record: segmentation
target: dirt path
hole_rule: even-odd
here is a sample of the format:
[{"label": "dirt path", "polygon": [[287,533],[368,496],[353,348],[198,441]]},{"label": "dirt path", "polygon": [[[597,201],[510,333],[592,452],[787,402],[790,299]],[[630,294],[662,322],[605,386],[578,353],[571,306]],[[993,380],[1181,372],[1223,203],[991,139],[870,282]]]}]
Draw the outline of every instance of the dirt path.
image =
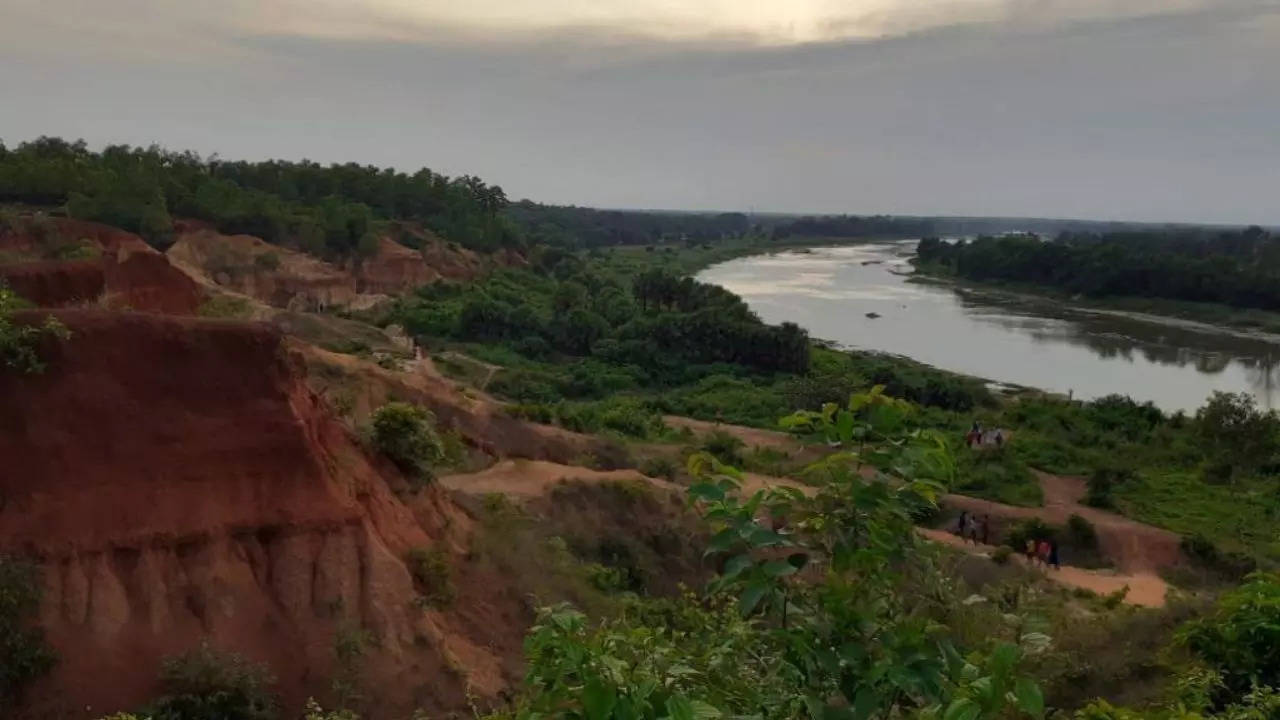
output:
[{"label": "dirt path", "polygon": [[686,428],[697,434],[709,434],[716,431],[724,432],[739,438],[749,447],[758,446],[776,449],[791,453],[798,452],[804,448],[803,444],[789,434],[782,432],[729,424],[698,420],[681,416],[667,415],[662,418],[668,426],[675,428]]},{"label": "dirt path", "polygon": [[[1048,569],[1043,571],[1046,578],[1067,587],[1087,589],[1100,595],[1107,595],[1128,588],[1125,601],[1132,604],[1147,607],[1163,607],[1168,586],[1162,579],[1153,573],[1121,574],[1089,570],[1064,565],[1061,569]],[[995,546],[967,543],[955,535],[942,530],[919,528],[917,532],[930,540],[956,548],[970,554],[989,558],[996,550]],[[1033,567],[1025,557],[1019,554],[1009,556],[1014,561],[1025,566]]]},{"label": "dirt path", "polygon": [[1037,472],[1044,496],[1044,506],[1039,508],[1016,507],[961,495],[947,495],[944,500],[947,505],[974,513],[989,514],[994,517],[1018,519],[1039,518],[1050,524],[1061,525],[1066,523],[1072,515],[1079,515],[1091,523],[1098,534],[1100,549],[1121,571],[1136,574],[1152,574],[1160,568],[1176,564],[1181,560],[1180,538],[1177,534],[1132,520],[1114,513],[1083,505],[1080,501],[1088,491],[1084,479]]},{"label": "dirt path", "polygon": [[537,460],[504,460],[481,472],[440,476],[437,481],[444,487],[474,495],[498,493],[516,497],[533,498],[548,494],[560,481],[575,480],[588,482],[639,481],[664,489],[679,490],[678,486],[663,480],[650,478],[634,470],[599,471],[587,468]]}]

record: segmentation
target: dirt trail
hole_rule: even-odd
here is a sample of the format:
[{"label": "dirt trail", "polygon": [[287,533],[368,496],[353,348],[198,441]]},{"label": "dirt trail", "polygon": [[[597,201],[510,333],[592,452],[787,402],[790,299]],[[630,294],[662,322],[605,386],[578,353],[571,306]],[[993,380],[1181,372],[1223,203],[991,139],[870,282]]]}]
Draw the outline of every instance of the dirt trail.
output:
[{"label": "dirt trail", "polygon": [[960,495],[946,495],[945,504],[963,510],[995,517],[1020,519],[1039,518],[1051,524],[1064,525],[1072,515],[1078,515],[1089,521],[1097,531],[1101,552],[1114,562],[1121,571],[1134,574],[1153,574],[1157,569],[1176,564],[1181,560],[1180,539],[1177,534],[1123,517],[1114,513],[1083,505],[1080,501],[1088,491],[1084,479],[1037,472],[1044,495],[1044,506],[1039,508],[1017,507]]},{"label": "dirt trail", "polygon": [[677,486],[666,481],[648,477],[634,470],[602,471],[545,461],[529,460],[505,460],[485,470],[473,473],[446,475],[439,478],[440,486],[474,495],[497,493],[526,498],[538,497],[546,494],[564,479],[591,482],[630,481],[647,483],[663,489],[678,490]]},{"label": "dirt trail", "polygon": [[772,448],[788,452],[796,452],[804,449],[804,445],[787,433],[744,426],[698,420],[682,416],[668,415],[662,418],[668,426],[675,428],[686,428],[698,434],[707,434],[717,431],[725,432],[742,440],[749,447],[756,446]]},{"label": "dirt trail", "polygon": [[[1074,511],[1094,522],[1101,541],[1104,529],[1121,540],[1119,550],[1131,552],[1130,559],[1153,560],[1153,553],[1135,553],[1144,548],[1149,536],[1173,534],[1091,508],[1082,508],[1089,513],[1081,512],[1077,501],[1084,491],[1084,483],[1078,479],[1041,475],[1046,501],[1046,508],[1021,508],[955,495],[947,495],[946,502],[956,506],[1001,517],[1061,517],[1061,523]],[[1095,571],[1064,565],[1061,569],[1046,571],[1046,578],[1068,587],[1086,589],[1102,595],[1113,593],[1128,587],[1126,602],[1146,607],[1163,607],[1168,586],[1150,567],[1125,568],[1126,572]],[[944,530],[918,528],[919,533],[930,540],[961,549],[972,554],[990,557],[995,550],[994,546],[969,543]],[[743,493],[750,493],[767,487],[780,485],[798,488],[811,496],[815,489],[792,480],[744,472]],[[1014,554],[1017,563],[1028,564],[1024,557]],[[1177,538],[1173,535],[1175,556]],[[1104,552],[1109,552],[1105,541]]]},{"label": "dirt trail", "polygon": [[[1168,586],[1160,577],[1151,573],[1120,574],[1089,570],[1064,565],[1059,569],[1044,570],[1045,577],[1067,587],[1087,589],[1100,595],[1110,594],[1128,588],[1124,601],[1146,607],[1163,607]],[[926,538],[961,550],[970,554],[988,557],[996,550],[995,546],[968,543],[957,536],[942,530],[919,528],[918,532]],[[1014,554],[1009,557],[1016,562],[1025,566],[1033,567],[1025,557],[1019,554]]]}]

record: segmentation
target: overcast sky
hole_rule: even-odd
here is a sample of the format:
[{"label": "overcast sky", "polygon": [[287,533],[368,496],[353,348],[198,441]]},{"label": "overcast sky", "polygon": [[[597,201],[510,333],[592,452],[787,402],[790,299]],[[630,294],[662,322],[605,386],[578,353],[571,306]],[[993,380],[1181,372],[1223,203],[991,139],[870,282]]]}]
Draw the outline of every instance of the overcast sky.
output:
[{"label": "overcast sky", "polygon": [[0,0],[0,138],[10,145],[43,134],[189,149],[230,158],[349,161],[475,174],[503,186],[511,197],[609,207],[1036,216],[1280,224],[1280,0],[194,0]]}]

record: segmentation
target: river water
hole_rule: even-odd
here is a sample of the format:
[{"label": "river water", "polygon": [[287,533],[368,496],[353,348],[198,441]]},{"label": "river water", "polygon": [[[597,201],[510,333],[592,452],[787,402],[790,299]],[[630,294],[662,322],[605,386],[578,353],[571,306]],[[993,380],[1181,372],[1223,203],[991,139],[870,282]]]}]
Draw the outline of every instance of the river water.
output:
[{"label": "river water", "polygon": [[741,296],[767,323],[795,322],[814,336],[853,348],[903,355],[942,369],[978,376],[996,382],[1033,387],[1089,399],[1117,393],[1152,402],[1166,411],[1195,410],[1213,390],[1253,393],[1264,408],[1279,400],[1280,335],[1247,335],[1196,324],[1079,308],[1066,303],[1007,293],[959,288],[953,285],[908,278],[915,241],[908,241],[748,256],[709,267],[696,276],[701,281],[720,285]]}]

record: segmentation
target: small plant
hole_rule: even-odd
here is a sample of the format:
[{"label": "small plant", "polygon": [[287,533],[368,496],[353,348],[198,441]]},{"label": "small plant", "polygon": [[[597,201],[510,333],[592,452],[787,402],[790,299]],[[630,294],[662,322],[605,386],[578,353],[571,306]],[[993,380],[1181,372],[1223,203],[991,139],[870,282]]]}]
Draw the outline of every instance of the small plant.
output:
[{"label": "small plant", "polygon": [[345,713],[351,713],[350,707],[361,700],[361,678],[362,662],[373,639],[372,634],[356,623],[343,621],[335,631],[334,639],[335,671],[331,683],[338,707]]},{"label": "small plant", "polygon": [[1127,468],[1109,467],[1102,467],[1094,471],[1088,480],[1088,490],[1085,500],[1085,504],[1098,508],[1109,509],[1114,507],[1113,492],[1116,487],[1133,479],[1134,475],[1132,471]]},{"label": "small plant", "polygon": [[1009,564],[1013,552],[1011,548],[1007,546],[1000,546],[996,548],[991,557],[992,561],[998,565],[1005,565]]},{"label": "small plant", "polygon": [[701,449],[709,453],[722,462],[733,465],[740,465],[742,461],[741,452],[745,444],[740,438],[722,430],[715,430],[704,438]]},{"label": "small plant", "polygon": [[452,603],[456,595],[456,591],[452,581],[452,569],[446,553],[438,548],[412,548],[406,556],[406,564],[420,593],[418,600],[421,606],[436,608],[446,607]]},{"label": "small plant", "polygon": [[638,468],[641,473],[647,476],[657,478],[664,478],[668,480],[674,481],[678,475],[679,469],[676,463],[669,458],[665,457],[653,457],[643,461]]},{"label": "small plant", "polygon": [[435,429],[435,417],[431,412],[419,406],[401,402],[391,402],[379,408],[372,416],[371,435],[373,445],[390,459],[417,484],[425,483],[433,478],[432,468],[444,458],[444,448]]}]

